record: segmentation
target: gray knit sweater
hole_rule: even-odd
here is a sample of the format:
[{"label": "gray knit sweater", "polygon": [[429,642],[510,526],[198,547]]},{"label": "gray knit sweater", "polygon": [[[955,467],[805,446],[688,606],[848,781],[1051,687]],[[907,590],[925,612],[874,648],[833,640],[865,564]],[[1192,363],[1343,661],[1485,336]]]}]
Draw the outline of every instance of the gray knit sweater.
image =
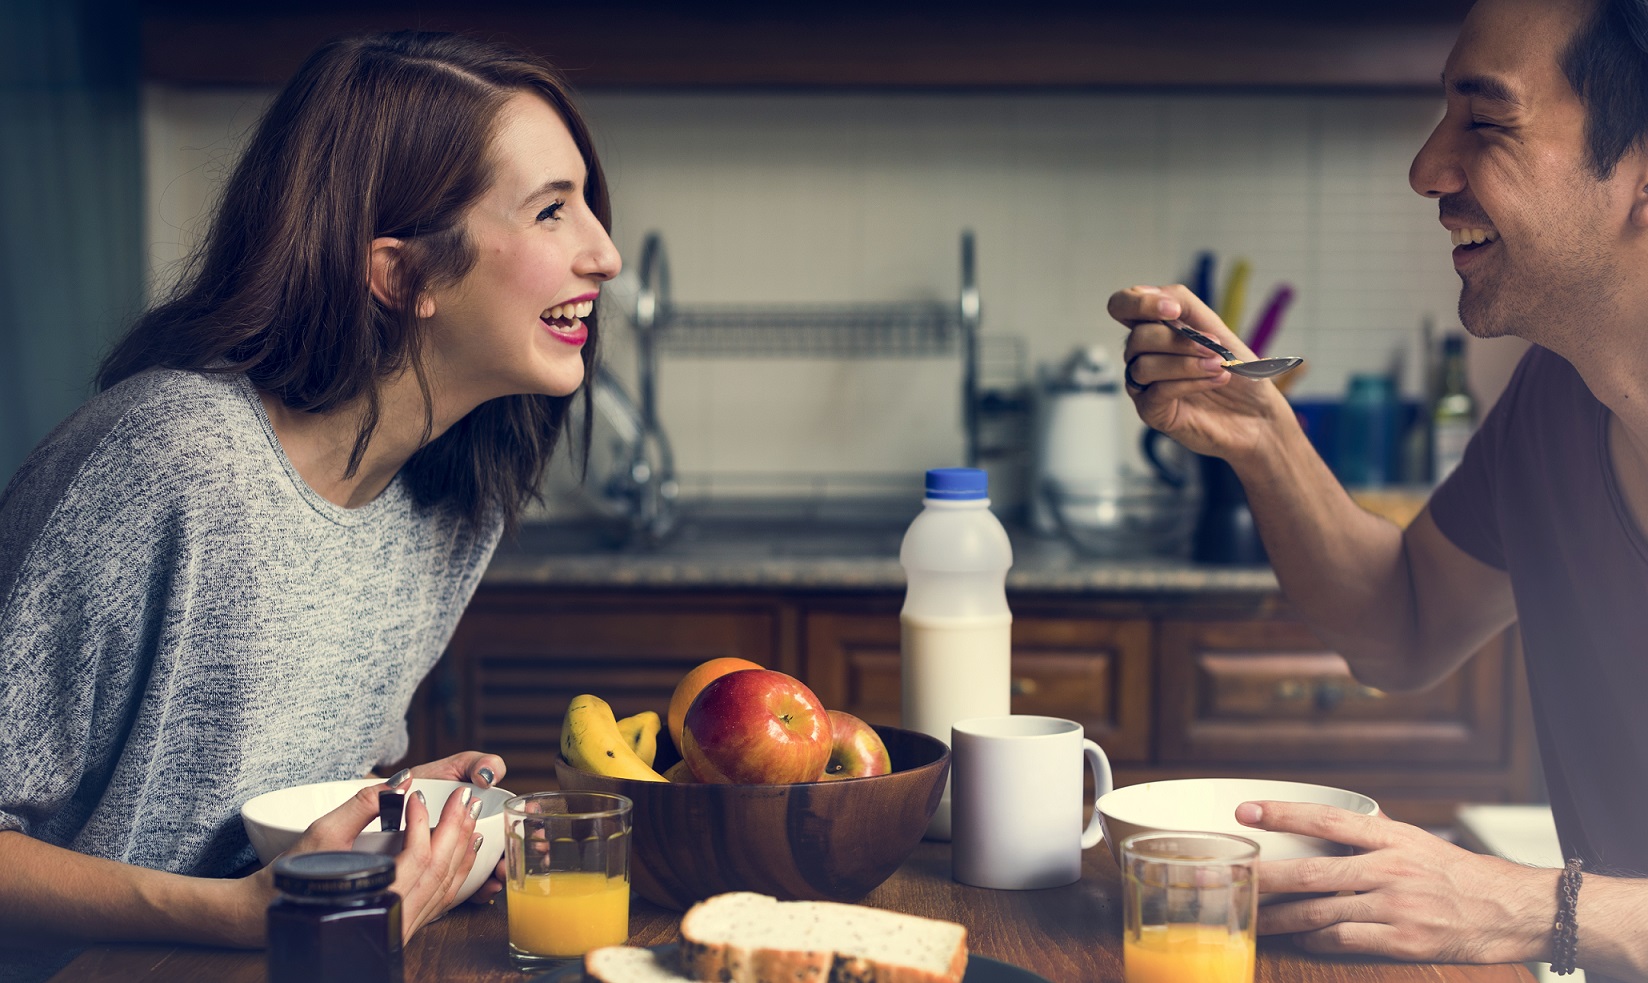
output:
[{"label": "gray knit sweater", "polygon": [[127,380],[89,401],[37,447],[0,498],[0,827],[95,856],[189,875],[227,876],[255,860],[238,818],[240,803],[264,791],[290,785],[358,776],[407,752],[406,713],[415,688],[438,659],[498,540],[501,521],[479,529],[441,510],[419,509],[399,477],[374,502],[354,510],[331,505],[303,482],[283,452],[254,389],[243,376],[152,370]]}]

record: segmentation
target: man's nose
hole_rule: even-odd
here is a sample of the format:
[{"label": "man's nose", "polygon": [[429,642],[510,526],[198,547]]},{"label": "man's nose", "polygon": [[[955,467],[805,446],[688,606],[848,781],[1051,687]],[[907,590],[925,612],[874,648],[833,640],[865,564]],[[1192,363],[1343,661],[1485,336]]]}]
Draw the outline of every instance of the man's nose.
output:
[{"label": "man's nose", "polygon": [[1459,164],[1455,138],[1445,129],[1450,122],[1445,118],[1437,126],[1416,155],[1410,167],[1409,178],[1410,185],[1416,193],[1429,198],[1437,198],[1464,190],[1465,186],[1464,174]]}]

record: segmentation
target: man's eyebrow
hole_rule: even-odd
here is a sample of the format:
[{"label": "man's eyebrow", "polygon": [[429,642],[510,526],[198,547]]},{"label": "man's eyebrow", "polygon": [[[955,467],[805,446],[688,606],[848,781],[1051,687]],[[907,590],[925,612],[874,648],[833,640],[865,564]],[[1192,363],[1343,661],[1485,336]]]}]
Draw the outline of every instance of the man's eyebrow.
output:
[{"label": "man's eyebrow", "polygon": [[1506,82],[1496,76],[1468,76],[1450,80],[1444,75],[1443,80],[1444,87],[1461,96],[1481,98],[1514,106],[1520,105],[1520,100]]},{"label": "man's eyebrow", "polygon": [[535,190],[524,199],[523,205],[529,205],[539,200],[553,196],[571,194],[576,191],[576,184],[572,181],[564,179],[551,179]]}]

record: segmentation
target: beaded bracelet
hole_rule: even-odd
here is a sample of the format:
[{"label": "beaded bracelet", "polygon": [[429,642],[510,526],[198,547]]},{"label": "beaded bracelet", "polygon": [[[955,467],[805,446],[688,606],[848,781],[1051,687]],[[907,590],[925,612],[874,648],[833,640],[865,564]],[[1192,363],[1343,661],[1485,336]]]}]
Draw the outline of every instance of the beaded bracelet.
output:
[{"label": "beaded bracelet", "polygon": [[1582,879],[1581,869],[1583,865],[1581,858],[1574,857],[1567,860],[1559,880],[1558,891],[1558,909],[1554,929],[1553,958],[1551,964],[1553,972],[1558,975],[1568,975],[1574,973],[1577,954],[1577,901]]}]

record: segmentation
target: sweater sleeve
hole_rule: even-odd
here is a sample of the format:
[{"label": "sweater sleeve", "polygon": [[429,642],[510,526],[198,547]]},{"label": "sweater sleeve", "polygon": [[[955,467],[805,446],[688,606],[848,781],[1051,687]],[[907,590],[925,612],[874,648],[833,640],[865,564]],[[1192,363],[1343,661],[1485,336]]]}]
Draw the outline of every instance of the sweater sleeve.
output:
[{"label": "sweater sleeve", "polygon": [[107,792],[115,754],[129,727],[153,659],[166,588],[167,519],[141,469],[109,465],[122,455],[101,447],[77,455],[60,447],[31,459],[0,501],[0,722],[0,828],[55,840],[42,827],[73,828]]}]

